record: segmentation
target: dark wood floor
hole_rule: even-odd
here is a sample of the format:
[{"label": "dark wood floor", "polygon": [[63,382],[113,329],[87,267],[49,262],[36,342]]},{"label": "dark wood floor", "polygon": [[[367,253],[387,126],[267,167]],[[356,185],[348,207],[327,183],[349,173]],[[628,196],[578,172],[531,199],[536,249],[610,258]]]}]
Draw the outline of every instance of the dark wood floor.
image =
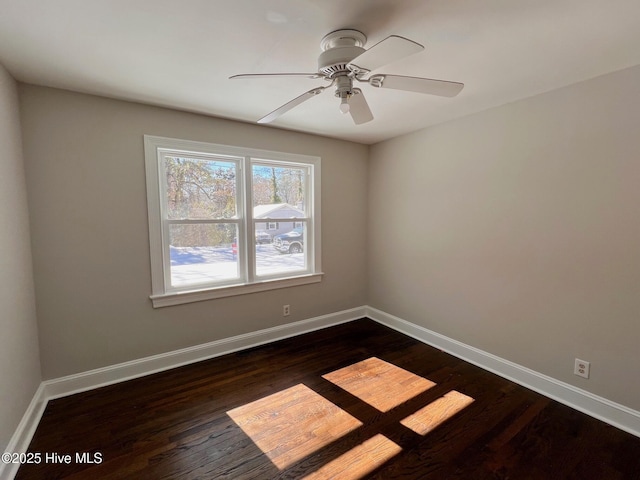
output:
[{"label": "dark wood floor", "polygon": [[[29,452],[72,454],[71,465],[42,464],[21,466],[17,479],[265,479],[285,478],[470,479],[640,479],[640,439],[366,319],[354,322],[142,378],[51,401],[34,436]],[[75,457],[77,452],[88,452],[88,458],[103,460],[98,464],[79,463]]]}]

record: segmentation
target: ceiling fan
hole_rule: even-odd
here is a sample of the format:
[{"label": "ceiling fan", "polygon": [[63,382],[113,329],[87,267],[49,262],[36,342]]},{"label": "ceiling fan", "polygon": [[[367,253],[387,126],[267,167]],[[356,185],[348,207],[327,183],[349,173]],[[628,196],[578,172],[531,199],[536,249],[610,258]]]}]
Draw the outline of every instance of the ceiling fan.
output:
[{"label": "ceiling fan", "polygon": [[330,32],[321,41],[322,52],[318,59],[318,73],[275,73],[234,75],[229,79],[253,79],[283,77],[301,77],[329,81],[329,85],[316,87],[295,98],[258,120],[258,123],[269,123],[300,104],[330,88],[335,86],[335,96],[341,99],[340,110],[343,114],[350,113],[355,124],[359,125],[370,121],[374,118],[361,89],[353,86],[355,82],[367,83],[375,88],[386,88],[449,97],[457,95],[465,87],[462,83],[418,77],[403,76],[386,74],[370,74],[375,70],[385,65],[423,50],[424,46],[403,37],[394,35],[388,37],[368,49],[363,48],[367,37],[360,31],[347,29]]}]

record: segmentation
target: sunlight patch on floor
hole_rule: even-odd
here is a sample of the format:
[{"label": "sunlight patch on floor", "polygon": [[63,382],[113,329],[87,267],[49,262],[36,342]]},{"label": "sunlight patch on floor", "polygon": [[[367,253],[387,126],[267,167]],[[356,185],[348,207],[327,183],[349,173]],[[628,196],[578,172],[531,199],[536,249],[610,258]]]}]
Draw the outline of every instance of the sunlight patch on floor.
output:
[{"label": "sunlight patch on floor", "polygon": [[399,422],[420,435],[425,435],[472,403],[474,399],[459,392],[452,390],[446,394]]},{"label": "sunlight patch on floor", "polygon": [[282,470],[357,428],[363,426],[361,422],[323,397],[304,385],[300,384],[226,412],[232,419],[268,457],[276,467]]},{"label": "sunlight patch on floor", "polygon": [[[379,432],[370,432],[360,444],[333,458],[329,457],[327,463],[321,463],[320,458],[328,458],[320,450],[363,426],[363,422],[345,411],[304,384],[297,385],[228,411],[229,416],[281,472],[291,466],[293,471],[302,467],[301,461],[310,462],[317,469],[302,478],[309,479],[339,478],[355,480],[366,476],[401,452],[402,448]],[[429,380],[375,357],[367,359],[329,373],[322,377],[381,412],[387,412],[437,385]],[[453,389],[399,422],[421,436],[425,435],[474,402],[474,399]],[[355,442],[352,436],[348,442]]]},{"label": "sunlight patch on floor", "polygon": [[375,357],[371,357],[365,360],[324,375],[322,377],[331,382],[382,412],[386,412],[436,385],[435,383]]},{"label": "sunlight patch on floor", "polygon": [[305,480],[317,480],[334,478],[342,480],[356,480],[362,478],[389,460],[402,451],[401,447],[381,434],[376,435],[324,465],[318,470],[302,478]]}]

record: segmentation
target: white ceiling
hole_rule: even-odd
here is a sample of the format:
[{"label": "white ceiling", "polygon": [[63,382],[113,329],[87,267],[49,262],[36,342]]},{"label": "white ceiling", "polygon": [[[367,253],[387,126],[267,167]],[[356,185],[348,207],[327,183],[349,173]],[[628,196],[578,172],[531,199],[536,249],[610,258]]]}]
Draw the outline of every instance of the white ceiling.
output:
[{"label": "white ceiling", "polygon": [[617,70],[640,64],[640,0],[115,0],[0,0],[0,62],[20,81],[170,107],[252,122],[293,98],[326,82],[301,78],[258,80],[228,80],[229,76],[240,73],[293,72],[316,72],[321,37],[338,28],[354,28],[368,35],[367,48],[393,33],[426,45],[425,51],[382,68],[380,72],[464,82],[466,88],[454,99],[361,86],[376,119],[359,127],[338,112],[339,101],[326,91],[276,120],[272,125],[370,144],[418,129]]}]

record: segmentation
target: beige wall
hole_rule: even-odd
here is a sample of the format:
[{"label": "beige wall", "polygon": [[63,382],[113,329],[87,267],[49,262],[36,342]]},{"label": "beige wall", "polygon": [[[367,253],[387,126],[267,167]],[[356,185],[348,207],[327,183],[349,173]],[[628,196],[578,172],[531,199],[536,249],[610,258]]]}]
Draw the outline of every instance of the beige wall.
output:
[{"label": "beige wall", "polygon": [[[148,106],[23,84],[20,89],[27,178],[31,216],[34,266],[43,376],[48,379],[101,367],[363,305],[366,300],[366,254],[367,146]],[[151,287],[143,144],[143,134],[155,135],[320,156],[322,160],[322,239],[324,280],[318,284],[157,309],[153,309],[149,298]],[[282,304],[291,304],[291,317],[282,318]]]},{"label": "beige wall", "polygon": [[[640,410],[640,346],[640,107],[640,67],[635,67],[378,144],[371,149],[369,196],[369,301],[374,307],[555,378]],[[575,356],[592,362],[589,381],[572,374]]]},{"label": "beige wall", "polygon": [[0,143],[2,150],[0,157],[0,451],[3,452],[37,389],[41,381],[38,347],[38,338],[32,269],[27,199],[21,140],[17,87],[15,81],[0,64]]},{"label": "beige wall", "polygon": [[[639,110],[634,108],[640,82],[639,66],[382,143],[370,148],[352,143],[23,84],[20,90],[43,377],[49,379],[282,324],[281,305],[293,306],[289,322],[368,304],[458,340],[639,410],[640,390],[636,380],[640,362],[636,344],[640,334],[640,253],[640,161]],[[318,284],[159,309],[151,308],[149,252],[142,134],[156,135],[322,156],[324,282]],[[3,75],[1,97],[10,107],[1,109],[0,134],[18,152],[2,159],[11,168],[21,169],[13,80]],[[28,229],[0,233],[0,241],[20,245],[16,268],[0,272],[3,285],[28,262]],[[5,212],[3,205],[17,204],[23,223],[27,214],[19,172],[1,177],[16,195],[0,205],[0,215],[15,215],[16,208]],[[32,291],[25,289],[23,340],[34,339]],[[592,377],[587,381],[572,375],[574,357],[592,361]],[[31,350],[25,391],[31,395],[37,383],[37,351]],[[15,308],[16,297],[3,289],[1,308]]]}]

